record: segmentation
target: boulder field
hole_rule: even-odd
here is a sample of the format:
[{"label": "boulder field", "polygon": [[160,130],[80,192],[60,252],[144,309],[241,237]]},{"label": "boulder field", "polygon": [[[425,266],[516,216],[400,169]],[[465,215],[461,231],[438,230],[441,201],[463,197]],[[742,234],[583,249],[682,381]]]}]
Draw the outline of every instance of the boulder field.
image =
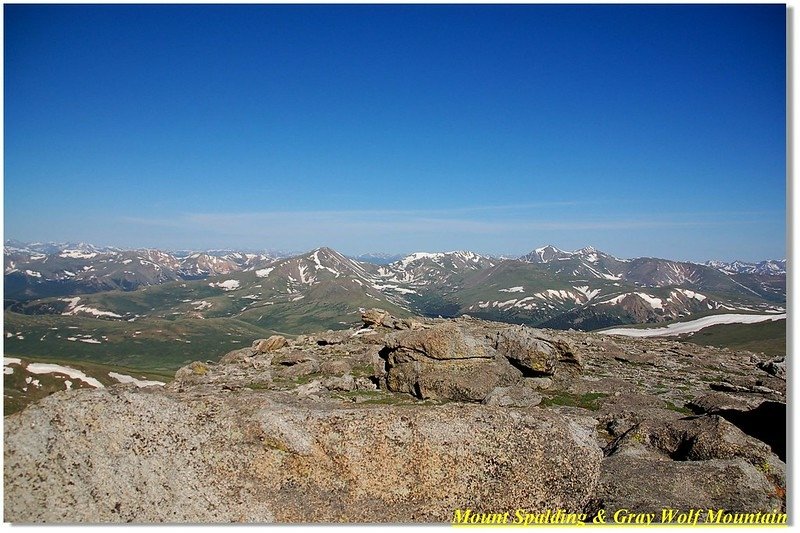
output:
[{"label": "boulder field", "polygon": [[255,340],[252,347],[232,351],[216,361],[196,361],[180,369],[169,385],[140,388],[123,384],[103,389],[58,392],[4,419],[4,521],[18,523],[190,522],[195,523],[267,522],[290,523],[383,522],[451,523],[456,509],[490,513],[559,510],[593,516],[598,512],[660,513],[662,508],[725,510],[729,512],[785,511],[785,362],[748,352],[697,346],[669,340],[620,338],[598,334],[535,329],[473,319],[398,319],[377,308],[363,312],[362,323],[348,330]]}]

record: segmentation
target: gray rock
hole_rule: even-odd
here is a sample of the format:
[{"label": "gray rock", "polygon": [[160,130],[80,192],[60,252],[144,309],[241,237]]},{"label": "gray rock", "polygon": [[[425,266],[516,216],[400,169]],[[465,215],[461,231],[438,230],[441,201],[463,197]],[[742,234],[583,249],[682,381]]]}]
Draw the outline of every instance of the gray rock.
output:
[{"label": "gray rock", "polygon": [[553,336],[547,335],[540,331],[520,326],[503,330],[497,333],[495,347],[498,353],[506,357],[516,365],[536,375],[554,375],[557,365],[563,363],[579,369],[581,360],[577,357],[575,348],[568,342]]},{"label": "gray rock", "polygon": [[404,331],[396,333],[387,339],[386,346],[395,350],[402,349],[413,358],[417,355],[439,360],[462,359],[491,358],[495,355],[493,350],[482,340],[474,337],[452,322],[443,322],[429,329]]},{"label": "gray rock", "polygon": [[754,464],[763,464],[773,460],[773,455],[768,445],[745,434],[738,428],[720,416],[712,415],[661,421],[644,421],[629,431],[612,446],[612,454],[631,446],[643,445],[679,461],[696,461],[712,459],[730,459],[738,457],[744,458]]},{"label": "gray rock", "polygon": [[206,382],[210,379],[211,365],[199,361],[195,361],[177,370],[175,377],[175,381],[181,383],[189,384]]},{"label": "gray rock", "polygon": [[257,352],[255,353],[264,353],[277,350],[288,345],[286,338],[280,335],[274,335],[266,339],[261,339],[254,341],[252,348]]},{"label": "gray rock", "polygon": [[660,510],[666,508],[685,510],[694,509],[724,509],[729,512],[744,512],[767,511],[781,508],[782,499],[779,495],[779,489],[757,467],[742,458],[699,461],[671,461],[634,453],[624,453],[608,457],[603,461],[601,480],[597,496],[605,508],[613,511],[624,509],[636,513],[656,513],[656,520],[660,522],[661,516]]},{"label": "gray rock", "polygon": [[361,318],[363,322],[366,326],[382,325],[383,321],[391,317],[390,313],[386,311],[381,309],[374,308],[366,311],[362,313]]},{"label": "gray rock", "polygon": [[568,418],[540,411],[523,413],[483,406],[454,405],[431,407],[362,406],[353,408],[312,407],[317,403],[292,405],[273,401],[263,394],[169,396],[161,392],[112,391],[105,389],[69,395],[57,394],[5,420],[4,520],[18,523],[201,522],[275,521],[280,522],[450,522],[454,508],[505,509],[561,508],[573,512],[581,511],[594,492],[603,454]]},{"label": "gray rock", "polygon": [[321,346],[332,345],[337,345],[342,344],[348,340],[353,333],[350,331],[338,332],[330,331],[326,332],[326,333],[318,335],[315,339],[317,344]]},{"label": "gray rock", "polygon": [[294,350],[287,353],[283,353],[277,356],[273,357],[272,362],[273,365],[278,365],[290,367],[302,363],[315,360],[317,359],[306,352],[298,350]]},{"label": "gray rock", "polygon": [[767,361],[758,363],[757,367],[774,376],[785,379],[786,373],[786,364],[785,357],[780,357]]},{"label": "gray rock", "polygon": [[327,375],[336,375],[340,376],[346,374],[351,371],[354,365],[353,359],[349,358],[337,358],[320,363],[320,372]]},{"label": "gray rock", "polygon": [[322,386],[328,390],[343,391],[349,392],[356,389],[356,383],[354,377],[349,374],[345,374],[344,376],[332,377],[326,379],[322,381]]},{"label": "gray rock", "polygon": [[423,358],[401,352],[388,355],[386,382],[389,391],[409,393],[421,399],[451,400],[470,402],[481,402],[495,387],[512,385],[521,379],[521,373],[510,365],[504,358],[498,357],[491,359],[478,358],[443,361]]},{"label": "gray rock", "polygon": [[244,363],[248,363],[250,359],[257,353],[255,349],[251,348],[243,348],[231,351],[230,351],[219,360],[219,364]]},{"label": "gray rock", "polygon": [[763,398],[747,395],[734,396],[720,392],[712,392],[694,398],[687,404],[689,408],[698,413],[705,414],[712,414],[727,410],[732,410],[747,411],[753,409],[763,402]]},{"label": "gray rock", "polygon": [[542,396],[524,383],[519,384],[508,387],[497,387],[490,392],[484,399],[482,403],[486,405],[506,407],[532,407],[540,404],[542,400]]}]

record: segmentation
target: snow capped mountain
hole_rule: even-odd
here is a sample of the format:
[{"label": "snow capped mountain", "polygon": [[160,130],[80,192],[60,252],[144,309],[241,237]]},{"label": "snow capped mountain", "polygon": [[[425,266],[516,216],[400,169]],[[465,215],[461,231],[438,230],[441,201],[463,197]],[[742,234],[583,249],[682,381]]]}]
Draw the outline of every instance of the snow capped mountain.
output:
[{"label": "snow capped mountain", "polygon": [[99,247],[84,243],[22,243],[18,241],[7,241],[4,250],[4,265],[6,297],[27,299],[53,295],[81,294],[115,289],[134,290],[142,286],[156,285],[172,281],[198,279],[242,271],[255,270],[272,261],[274,257],[261,253],[249,253],[232,251],[186,252],[171,253],[155,249],[124,250],[110,247]]},{"label": "snow capped mountain", "polygon": [[348,258],[331,248],[323,247],[304,254],[279,260],[270,264],[269,269],[255,271],[258,277],[272,277],[284,274],[287,280],[293,284],[315,285],[326,279],[346,278],[367,280],[371,277],[362,264]]},{"label": "snow capped mountain", "polygon": [[445,283],[456,275],[481,270],[495,265],[497,260],[467,251],[455,251],[451,252],[415,252],[379,270],[379,275],[391,281],[419,286]]},{"label": "snow capped mountain", "polygon": [[520,261],[536,264],[549,265],[556,269],[559,273],[579,279],[597,279],[618,280],[622,277],[626,260],[621,260],[611,255],[589,246],[570,252],[561,250],[551,245],[547,245],[520,257]]},{"label": "snow capped mountain", "polygon": [[573,253],[563,251],[551,245],[547,245],[543,247],[537,248],[531,252],[519,258],[522,261],[533,263],[550,263],[550,262],[562,259],[572,259]]},{"label": "snow capped mountain", "polygon": [[122,251],[118,248],[109,246],[98,246],[86,243],[74,243],[70,242],[64,243],[56,243],[52,242],[46,243],[27,243],[13,239],[5,240],[4,247],[4,253],[17,252],[25,252],[35,254],[57,254],[61,252],[65,252],[74,254],[79,253],[87,254],[94,253],[105,253]]},{"label": "snow capped mountain", "polygon": [[[252,319],[262,326],[274,316],[291,321],[306,320],[306,313],[322,313],[329,317],[356,313],[359,308],[380,306],[422,314],[453,316],[465,313],[482,318],[551,327],[590,329],[628,323],[663,321],[699,313],[732,311],[779,312],[785,305],[785,262],[699,264],[651,258],[622,260],[589,246],[569,253],[552,246],[539,247],[519,260],[495,258],[466,251],[412,253],[389,264],[362,262],[325,247],[291,257],[275,258],[268,254],[223,250],[169,253],[157,250],[110,250],[82,244],[36,246],[7,242],[5,249],[5,284],[7,304],[28,313],[63,312],[66,298],[84,297],[76,308],[97,318],[126,320],[153,313],[156,318],[183,316],[198,318],[227,316]],[[133,291],[153,284],[164,286],[147,309],[131,302],[108,308],[104,297],[90,298],[91,293],[113,290]],[[125,296],[117,294],[113,299],[125,302]],[[130,315],[135,306],[139,315]]]},{"label": "snow capped mountain", "polygon": [[704,264],[727,274],[741,274],[745,273],[749,274],[770,275],[786,275],[786,259],[782,260],[767,260],[756,263],[752,263],[740,261],[727,262],[719,261],[708,261]]},{"label": "snow capped mountain", "polygon": [[625,262],[605,252],[600,251],[590,245],[574,251],[567,251],[561,250],[552,245],[546,245],[546,246],[538,248],[527,254],[520,257],[519,260],[531,263],[544,264],[550,263],[556,261],[561,261],[573,259],[578,259],[590,263],[597,263],[604,259],[611,259],[616,261]]}]

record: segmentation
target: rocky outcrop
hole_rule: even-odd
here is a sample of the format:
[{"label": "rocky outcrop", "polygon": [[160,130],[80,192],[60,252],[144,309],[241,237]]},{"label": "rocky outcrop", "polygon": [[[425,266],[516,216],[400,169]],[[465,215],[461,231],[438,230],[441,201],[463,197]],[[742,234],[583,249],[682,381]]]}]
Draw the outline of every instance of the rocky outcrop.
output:
[{"label": "rocky outcrop", "polygon": [[606,509],[628,509],[633,512],[651,512],[655,509],[671,507],[681,509],[725,509],[730,512],[747,512],[756,509],[765,511],[779,509],[784,505],[786,466],[765,443],[748,436],[731,423],[715,415],[668,420],[646,420],[636,425],[607,447],[598,490],[598,498]]},{"label": "rocky outcrop", "polygon": [[[386,337],[381,356],[386,362],[383,380],[390,391],[411,393],[421,399],[440,399],[492,403],[499,402],[508,405],[536,405],[540,399],[536,394],[528,394],[536,385],[523,385],[526,378],[541,379],[559,372],[563,375],[580,372],[580,362],[576,348],[564,339],[525,327],[505,327],[498,331],[486,330],[471,320],[440,323],[423,329],[394,332]],[[374,325],[379,317],[375,316],[365,319],[365,324]],[[382,322],[393,322],[393,317],[379,316]],[[509,397],[508,392],[513,386],[516,399]],[[491,392],[495,391],[491,399],[487,401]]]},{"label": "rocky outcrop", "polygon": [[253,349],[258,353],[264,353],[277,350],[284,347],[288,344],[286,338],[280,335],[274,335],[266,339],[262,339],[258,340],[253,343]]},{"label": "rocky outcrop", "polygon": [[510,362],[519,368],[525,373],[535,376],[546,375],[550,376],[554,374],[558,366],[569,368],[571,370],[580,370],[580,360],[576,354],[576,349],[567,341],[552,335],[548,335],[534,329],[522,327],[515,327],[503,330],[497,333],[495,344],[498,353],[508,358]]},{"label": "rocky outcrop", "polygon": [[786,364],[785,357],[781,357],[766,361],[757,363],[758,368],[774,376],[785,379],[786,373]]},{"label": "rocky outcrop", "polygon": [[120,390],[89,391],[74,395],[57,394],[6,421],[5,476],[5,520],[13,522],[227,522],[250,521],[306,522],[449,522],[454,508],[541,509],[553,506],[579,512],[593,493],[602,455],[588,430],[577,420],[542,411],[521,412],[470,405],[406,408],[375,405],[352,408],[329,405],[313,406],[250,391],[225,396]]},{"label": "rocky outcrop", "polygon": [[666,461],[660,458],[632,453],[613,455],[603,461],[603,472],[597,494],[605,510],[625,509],[634,513],[656,513],[656,519],[660,521],[660,509],[667,508],[687,510],[692,509],[724,509],[730,512],[766,512],[780,509],[784,498],[783,490],[771,483],[757,467],[741,458],[726,460],[719,459],[697,462]]},{"label": "rocky outcrop", "polygon": [[362,313],[362,321],[365,326],[381,326],[392,329],[404,330],[407,329],[419,329],[423,327],[421,323],[415,320],[405,318],[405,319],[396,318],[386,311],[381,309],[371,309]]},{"label": "rocky outcrop", "polygon": [[[769,362],[753,354],[652,339],[611,339],[593,334],[541,330],[464,318],[399,320],[380,310],[369,310],[358,327],[285,339],[266,339],[224,355],[217,363],[196,361],[178,370],[173,381],[161,388],[136,389],[129,385],[57,393],[5,419],[5,520],[15,522],[450,522],[455,508],[595,511],[599,509],[656,512],[665,507],[726,509],[752,512],[785,509],[785,381],[768,371]],[[735,386],[724,392],[713,389],[722,382]]]},{"label": "rocky outcrop", "polygon": [[451,322],[443,322],[428,329],[401,331],[388,336],[380,356],[386,361],[384,382],[389,391],[409,393],[421,399],[441,399],[472,402],[480,402],[496,387],[516,383],[521,377],[521,373],[515,369],[491,347],[487,340],[473,335],[462,325]]}]

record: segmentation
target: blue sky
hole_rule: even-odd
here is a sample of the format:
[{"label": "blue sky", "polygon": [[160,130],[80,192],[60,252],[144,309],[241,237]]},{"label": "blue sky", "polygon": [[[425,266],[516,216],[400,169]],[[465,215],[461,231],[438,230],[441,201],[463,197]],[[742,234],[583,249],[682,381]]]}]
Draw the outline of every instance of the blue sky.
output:
[{"label": "blue sky", "polygon": [[179,248],[236,247],[299,250],[328,245],[347,253],[466,249],[490,253],[523,253],[548,242],[567,250],[592,245],[622,257],[653,256],[692,260],[781,258],[785,256],[785,7],[780,5],[656,6],[455,6],[294,6],[61,6],[5,5],[5,138],[4,207],[5,239],[86,241],[101,244]]}]

